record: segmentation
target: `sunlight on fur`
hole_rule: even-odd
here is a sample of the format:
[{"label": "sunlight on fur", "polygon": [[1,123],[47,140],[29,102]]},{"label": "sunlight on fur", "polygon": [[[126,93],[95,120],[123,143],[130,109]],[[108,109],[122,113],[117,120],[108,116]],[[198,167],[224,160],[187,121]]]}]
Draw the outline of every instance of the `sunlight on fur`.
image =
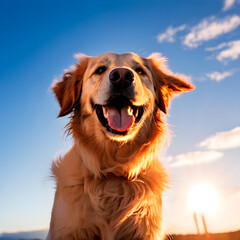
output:
[{"label": "sunlight on fur", "polygon": [[62,80],[53,84],[52,89],[60,105],[59,117],[70,115],[70,122],[66,127],[67,133],[73,137],[74,141],[73,145],[64,156],[53,162],[52,173],[56,181],[56,191],[50,226],[49,239],[54,240],[97,240],[142,240],[146,239],[157,240],[163,239],[162,218],[162,193],[167,185],[167,175],[158,159],[159,153],[164,145],[168,131],[163,117],[167,112],[170,100],[174,95],[195,88],[182,76],[172,74],[166,67],[165,60],[158,59],[156,54],[147,58],[143,58],[133,53],[116,54],[109,52],[96,57],[91,57],[84,55],[75,55],[80,62],[63,74]]}]

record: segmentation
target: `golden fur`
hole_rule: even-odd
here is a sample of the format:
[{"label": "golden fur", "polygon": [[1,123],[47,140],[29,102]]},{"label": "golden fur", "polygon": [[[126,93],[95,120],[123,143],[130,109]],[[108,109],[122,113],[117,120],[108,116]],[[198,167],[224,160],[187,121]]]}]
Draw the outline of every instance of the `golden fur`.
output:
[{"label": "golden fur", "polygon": [[[49,236],[51,240],[92,240],[96,239],[107,240],[159,240],[163,239],[162,220],[162,204],[161,195],[166,185],[166,174],[158,159],[158,155],[164,142],[165,135],[167,131],[162,115],[167,113],[169,101],[173,94],[191,90],[193,86],[186,82],[185,78],[174,75],[165,68],[163,59],[158,59],[155,54],[146,59],[132,53],[119,54],[111,53],[106,53],[97,57],[81,56],[78,64],[64,74],[61,82],[55,82],[52,88],[61,107],[59,117],[70,114],[70,122],[67,127],[68,133],[72,135],[74,140],[73,145],[66,154],[53,163],[52,171],[56,181],[56,191],[50,227]],[[109,78],[111,71],[122,67],[133,74],[130,102],[139,111],[134,119],[140,115],[140,109],[144,109],[139,122],[134,124],[124,132],[109,131],[100,121],[96,113],[96,106],[106,106],[113,95]]]}]

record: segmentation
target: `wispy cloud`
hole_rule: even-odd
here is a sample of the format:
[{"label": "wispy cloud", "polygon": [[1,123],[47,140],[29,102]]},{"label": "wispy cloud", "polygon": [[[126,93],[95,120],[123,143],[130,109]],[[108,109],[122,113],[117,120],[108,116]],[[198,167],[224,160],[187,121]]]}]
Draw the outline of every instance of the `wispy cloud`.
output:
[{"label": "wispy cloud", "polygon": [[226,49],[221,51],[217,56],[217,59],[220,61],[222,61],[226,59],[236,60],[240,55],[240,40],[236,40],[238,41],[234,41],[227,43],[227,47]]},{"label": "wispy cloud", "polygon": [[204,49],[207,51],[214,51],[219,50],[229,45],[227,44],[229,43],[224,42],[220,44],[215,47],[210,47]]},{"label": "wispy cloud", "polygon": [[173,42],[175,41],[175,37],[177,32],[182,31],[186,28],[186,24],[182,25],[178,27],[174,28],[171,26],[168,27],[165,32],[158,35],[157,38],[158,42],[162,42],[165,41],[169,42]]},{"label": "wispy cloud", "polygon": [[219,151],[220,150],[232,149],[240,147],[240,127],[237,127],[229,131],[216,133],[216,134],[207,138],[198,144],[201,147],[208,149],[204,151],[199,151],[189,152],[182,154],[181,154],[174,156],[169,156],[165,159],[169,164],[169,166],[174,167],[183,167],[188,165],[192,165],[208,163],[216,161],[222,158],[224,154],[223,152]]},{"label": "wispy cloud", "polygon": [[214,81],[219,82],[232,75],[234,73],[230,71],[221,72],[223,73],[221,73],[216,71],[211,73],[206,74],[208,78],[209,78]]},{"label": "wispy cloud", "polygon": [[191,165],[207,163],[216,161],[223,157],[223,153],[218,151],[196,151],[194,152],[190,152],[183,154],[182,154],[175,156],[169,156],[166,160],[171,163],[170,164],[171,167],[182,167],[187,165]]},{"label": "wispy cloud", "polygon": [[224,2],[223,11],[227,11],[228,10],[234,5],[235,1],[236,0],[225,0]]},{"label": "wispy cloud", "polygon": [[229,16],[222,19],[217,19],[214,17],[209,18],[202,21],[191,29],[190,33],[187,34],[184,39],[183,44],[191,48],[194,48],[199,46],[202,42],[217,38],[219,36],[225,34],[234,30],[240,25],[240,16],[236,15],[232,15],[234,16]]},{"label": "wispy cloud", "polygon": [[238,148],[240,147],[240,127],[237,127],[229,131],[221,132],[217,133],[214,135],[207,138],[200,143],[199,146],[204,147],[210,150],[222,150]]},{"label": "wispy cloud", "polygon": [[[230,59],[232,60],[236,60],[240,55],[240,40],[234,40],[236,41],[224,42],[214,47],[205,48],[206,51],[218,51],[218,53],[216,57],[218,59],[216,60],[222,61]],[[221,51],[218,50],[223,50]]]}]

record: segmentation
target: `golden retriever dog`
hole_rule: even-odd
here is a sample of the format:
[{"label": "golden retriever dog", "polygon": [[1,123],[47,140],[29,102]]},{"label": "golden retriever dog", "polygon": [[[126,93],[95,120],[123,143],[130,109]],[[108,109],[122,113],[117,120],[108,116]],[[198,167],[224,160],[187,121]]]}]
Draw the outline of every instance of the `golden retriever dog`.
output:
[{"label": "golden retriever dog", "polygon": [[174,94],[193,89],[192,85],[182,76],[174,75],[165,67],[164,60],[158,58],[155,54],[146,59],[133,53],[118,54],[110,52],[96,57],[92,57],[81,55],[78,63],[63,75],[62,80],[54,83],[52,88],[60,105],[59,118],[70,114],[70,121],[67,127],[68,133],[73,136],[73,145],[63,157],[59,157],[53,164],[52,171],[56,181],[56,191],[50,226],[49,239],[54,240],[156,240],[163,240],[162,217],[162,193],[166,186],[166,174],[159,160],[159,152],[163,145],[167,129],[164,123],[164,116],[167,112],[170,99]]}]

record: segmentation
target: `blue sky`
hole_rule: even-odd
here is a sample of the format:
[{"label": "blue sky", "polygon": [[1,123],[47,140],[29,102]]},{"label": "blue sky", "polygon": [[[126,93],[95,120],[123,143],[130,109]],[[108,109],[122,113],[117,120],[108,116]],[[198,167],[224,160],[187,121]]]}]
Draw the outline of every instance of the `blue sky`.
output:
[{"label": "blue sky", "polygon": [[206,220],[209,226],[209,231],[216,232],[240,229],[240,161],[240,113],[239,109],[240,97],[240,0],[212,0],[192,1],[188,0],[148,1],[144,0],[116,1],[53,1],[37,0],[13,1],[1,0],[0,5],[0,26],[1,31],[0,46],[1,50],[0,63],[0,105],[1,109],[0,128],[0,213],[0,232],[24,230],[43,229],[48,228],[54,193],[54,183],[49,175],[52,158],[58,153],[63,152],[71,145],[71,139],[64,139],[64,127],[68,120],[67,118],[57,119],[59,108],[49,88],[54,77],[60,77],[64,70],[77,61],[72,56],[79,52],[95,56],[107,51],[113,51],[118,53],[135,52],[145,57],[154,52],[158,52],[167,57],[170,69],[174,72],[182,73],[191,77],[196,89],[173,100],[167,121],[173,134],[170,146],[161,158],[170,175],[171,188],[164,195],[164,215],[166,232],[179,233],[196,232],[191,213],[187,204],[187,195],[194,184],[203,181],[214,186],[218,193],[218,210],[215,214],[206,213]]}]

